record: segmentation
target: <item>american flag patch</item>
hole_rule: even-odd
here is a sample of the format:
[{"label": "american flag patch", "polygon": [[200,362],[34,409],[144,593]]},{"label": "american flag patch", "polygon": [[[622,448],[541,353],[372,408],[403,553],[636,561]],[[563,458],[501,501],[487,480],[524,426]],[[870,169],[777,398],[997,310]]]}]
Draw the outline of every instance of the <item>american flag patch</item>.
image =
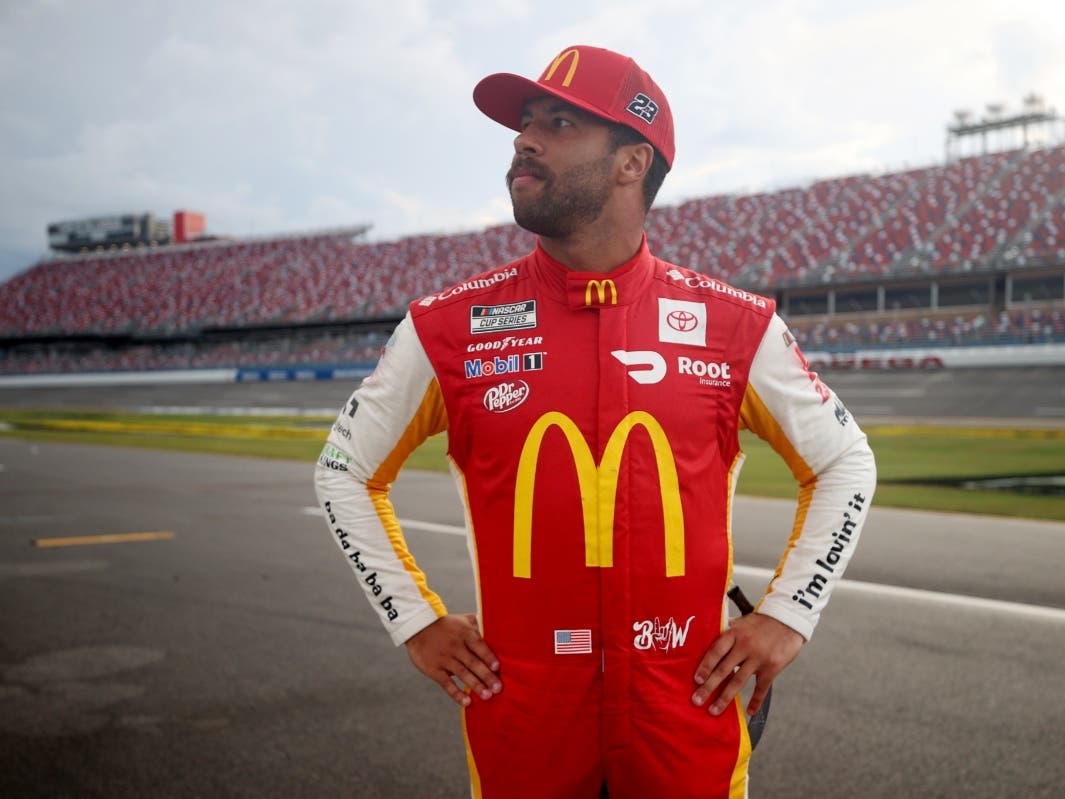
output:
[{"label": "american flag patch", "polygon": [[554,654],[584,654],[592,652],[591,632],[590,628],[580,630],[555,630],[554,635]]}]

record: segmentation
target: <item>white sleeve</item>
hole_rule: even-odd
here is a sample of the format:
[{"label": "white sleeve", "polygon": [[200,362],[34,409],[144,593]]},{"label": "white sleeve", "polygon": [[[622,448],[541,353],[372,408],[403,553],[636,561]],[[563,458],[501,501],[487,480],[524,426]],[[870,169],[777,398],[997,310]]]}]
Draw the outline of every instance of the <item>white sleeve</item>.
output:
[{"label": "white sleeve", "polygon": [[430,588],[408,549],[389,497],[390,487],[407,457],[429,436],[446,429],[446,414],[432,367],[408,314],[396,329],[372,375],[365,380],[339,414],[315,470],[315,489],[333,538],[348,561],[365,594],[397,646],[447,612],[441,600]]},{"label": "white sleeve", "polygon": [[741,413],[743,424],[770,444],[783,457],[799,483],[798,503],[790,540],[757,611],[781,621],[809,639],[834,588],[842,576],[856,546],[872,500],[876,483],[875,460],[864,433],[833,391],[813,373],[782,319],[774,315],[765,333],[753,363]]}]

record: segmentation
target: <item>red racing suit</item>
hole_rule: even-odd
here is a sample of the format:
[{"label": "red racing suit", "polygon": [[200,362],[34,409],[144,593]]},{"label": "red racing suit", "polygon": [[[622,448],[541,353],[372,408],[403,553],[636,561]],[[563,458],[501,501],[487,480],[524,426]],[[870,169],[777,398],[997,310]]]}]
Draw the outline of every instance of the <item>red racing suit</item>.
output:
[{"label": "red racing suit", "polygon": [[728,624],[733,496],[743,458],[737,432],[745,426],[767,440],[789,465],[800,487],[794,526],[776,574],[757,609],[809,637],[857,542],[875,486],[875,465],[864,434],[831,390],[811,372],[771,301],[651,256],[645,241],[635,258],[608,274],[575,272],[553,261],[541,248],[514,262],[411,304],[374,372],[339,416],[316,473],[316,486],[332,532],[383,623],[398,645],[446,612],[407,548],[387,493],[403,462],[427,436],[447,430],[449,459],[465,509],[482,636],[500,659],[503,692],[486,702],[476,698],[463,713],[473,796],[489,799],[596,799],[604,782],[612,797],[745,797],[750,746],[740,699],[718,718],[691,703],[694,673],[705,651]]}]

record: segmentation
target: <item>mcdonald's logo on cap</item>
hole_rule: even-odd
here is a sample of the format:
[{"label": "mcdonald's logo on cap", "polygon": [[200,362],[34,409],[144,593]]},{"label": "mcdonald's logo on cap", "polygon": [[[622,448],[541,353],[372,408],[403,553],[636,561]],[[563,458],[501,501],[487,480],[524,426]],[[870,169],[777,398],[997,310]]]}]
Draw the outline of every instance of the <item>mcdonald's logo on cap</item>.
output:
[{"label": "mcdonald's logo on cap", "polygon": [[596,464],[589,446],[576,424],[562,412],[552,411],[544,414],[535,422],[527,435],[519,459],[515,488],[513,558],[514,577],[531,578],[531,562],[533,499],[537,466],[544,437],[550,428],[557,427],[564,435],[574,460],[582,506],[586,567],[607,568],[613,566],[613,539],[614,515],[621,459],[631,431],[639,425],[647,432],[653,447],[662,504],[666,577],[683,576],[685,572],[684,518],[675,459],[666,434],[657,420],[645,411],[631,411],[618,424],[610,435],[600,463]]},{"label": "mcdonald's logo on cap", "polygon": [[618,293],[616,285],[614,281],[610,279],[603,280],[592,280],[588,281],[585,291],[585,305],[589,306],[593,304],[592,299],[592,293],[594,289],[598,301],[594,304],[602,305],[606,304],[606,297],[608,289],[611,297],[610,305],[617,305],[618,299]]},{"label": "mcdonald's logo on cap", "polygon": [[545,95],[555,98],[602,119],[631,128],[646,138],[671,168],[675,153],[673,118],[664,93],[651,77],[630,57],[607,49],[585,45],[570,45],[551,60],[536,81],[509,73],[494,73],[479,81],[473,92],[474,103],[489,117],[519,133],[523,128],[522,113],[527,103]]},{"label": "mcdonald's logo on cap", "polygon": [[540,82],[547,82],[551,80],[558,69],[566,59],[572,57],[570,65],[561,85],[564,87],[569,87],[575,75],[579,64],[580,54],[576,48],[571,48],[560,53],[552,62],[545,71],[545,72]]}]

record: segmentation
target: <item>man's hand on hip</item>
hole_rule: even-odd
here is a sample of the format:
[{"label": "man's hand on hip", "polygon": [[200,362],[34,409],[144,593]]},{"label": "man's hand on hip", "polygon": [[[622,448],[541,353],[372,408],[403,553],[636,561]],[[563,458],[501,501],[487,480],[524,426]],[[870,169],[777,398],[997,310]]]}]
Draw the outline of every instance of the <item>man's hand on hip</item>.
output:
[{"label": "man's hand on hip", "polygon": [[756,677],[756,685],[747,708],[747,714],[752,715],[758,711],[773,681],[780,672],[795,659],[805,641],[802,635],[772,617],[752,613],[732,620],[730,628],[721,634],[706,652],[694,676],[697,688],[692,696],[692,703],[702,707],[720,686],[721,692],[707,710],[717,716],[730,704],[750,677]]},{"label": "man's hand on hip", "polygon": [[467,706],[471,703],[470,696],[454,682],[455,677],[471,691],[486,700],[502,691],[502,683],[497,675],[500,665],[498,659],[480,636],[475,614],[458,614],[441,617],[405,642],[410,659],[416,667],[439,685],[458,705]]}]

